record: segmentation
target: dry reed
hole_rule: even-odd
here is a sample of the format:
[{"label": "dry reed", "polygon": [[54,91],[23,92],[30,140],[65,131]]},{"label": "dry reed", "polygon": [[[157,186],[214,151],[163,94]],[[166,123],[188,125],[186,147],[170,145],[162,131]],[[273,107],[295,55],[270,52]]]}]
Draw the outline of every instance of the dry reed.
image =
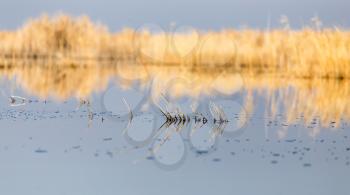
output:
[{"label": "dry reed", "polygon": [[277,72],[282,75],[290,77],[308,77],[336,78],[340,79],[350,78],[350,32],[336,28],[328,29],[313,28],[307,27],[301,30],[277,29],[268,31],[250,30],[223,30],[219,32],[201,32],[193,31],[186,33],[164,33],[153,34],[146,30],[135,31],[129,28],[117,33],[111,33],[102,25],[92,23],[87,17],[74,18],[63,15],[53,17],[43,16],[36,20],[30,20],[21,28],[16,31],[0,33],[0,58],[43,58],[62,59],[66,58],[84,60],[88,59],[116,61],[136,61],[142,64],[150,64],[186,66],[201,68],[229,67],[235,69],[239,72],[262,73],[272,73]]}]

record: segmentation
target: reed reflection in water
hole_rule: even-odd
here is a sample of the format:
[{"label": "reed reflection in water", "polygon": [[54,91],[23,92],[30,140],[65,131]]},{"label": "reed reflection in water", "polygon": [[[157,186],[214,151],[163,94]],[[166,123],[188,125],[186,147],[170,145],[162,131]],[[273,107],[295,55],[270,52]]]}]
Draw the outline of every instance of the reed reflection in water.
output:
[{"label": "reed reflection in water", "polygon": [[144,96],[149,96],[148,101],[158,105],[163,96],[169,97],[169,101],[185,98],[189,98],[193,105],[204,99],[209,101],[216,98],[229,99],[238,95],[243,97],[242,106],[248,114],[254,113],[254,102],[257,97],[263,97],[266,102],[266,117],[273,118],[282,113],[287,124],[302,120],[307,125],[317,118],[320,122],[320,127],[329,127],[329,123],[337,125],[342,121],[350,121],[350,104],[348,100],[350,96],[350,82],[345,79],[322,79],[298,78],[282,76],[277,73],[260,73],[248,70],[239,71],[228,68],[207,68],[203,69],[194,67],[150,65],[141,65],[136,62],[109,62],[87,61],[81,62],[74,60],[49,61],[45,60],[6,60],[1,62],[0,76],[11,80],[15,80],[16,84],[28,92],[43,99],[50,97],[61,101],[73,97],[79,99],[87,99],[94,93],[104,92],[111,81],[126,90],[133,88],[143,92],[148,91]]},{"label": "reed reflection in water", "polygon": [[[67,116],[63,113],[57,112],[42,114],[38,116],[34,113],[24,110],[18,112],[12,111],[0,115],[4,119],[17,116],[15,120],[45,119],[62,118],[87,118],[88,127],[94,127],[95,124],[112,123],[113,127],[118,128],[124,139],[132,149],[146,149],[144,156],[134,162],[137,163],[142,160],[151,160],[162,169],[175,169],[181,166],[185,161],[188,151],[192,151],[197,156],[207,155],[216,150],[219,140],[234,141],[244,140],[244,136],[248,130],[254,128],[253,124],[262,120],[266,122],[257,126],[262,133],[265,129],[266,143],[269,139],[268,133],[276,133],[278,140],[285,139],[286,143],[292,142],[299,143],[298,139],[288,139],[287,134],[297,129],[306,129],[305,133],[311,136],[317,136],[322,129],[344,129],[350,119],[350,107],[348,99],[350,95],[349,86],[350,82],[346,79],[303,78],[274,73],[265,73],[248,69],[239,71],[234,68],[202,68],[194,66],[141,64],[136,61],[119,62],[115,61],[80,61],[76,59],[56,60],[48,60],[8,59],[1,62],[0,76],[26,91],[46,104],[47,100],[53,99],[60,102],[74,99],[79,100],[77,110],[67,112]],[[2,90],[3,96],[7,94],[12,106],[22,106],[34,100],[18,96],[10,88],[10,92]],[[118,96],[111,96],[110,92],[114,87],[122,88],[114,93],[123,93]],[[255,114],[263,107],[265,115]],[[108,155],[112,157],[117,154],[108,150]],[[264,105],[257,105],[262,99]],[[133,91],[139,95],[126,93]],[[215,157],[212,162],[220,162]],[[42,147],[37,151],[45,151]]]}]

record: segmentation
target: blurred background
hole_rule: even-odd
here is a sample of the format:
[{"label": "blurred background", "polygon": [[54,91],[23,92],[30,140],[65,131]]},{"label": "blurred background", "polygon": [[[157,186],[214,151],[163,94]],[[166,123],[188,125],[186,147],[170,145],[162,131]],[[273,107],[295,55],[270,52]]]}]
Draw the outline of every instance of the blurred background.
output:
[{"label": "blurred background", "polygon": [[185,25],[189,25],[204,30],[212,29],[217,30],[224,28],[239,28],[246,27],[263,29],[269,26],[273,28],[280,25],[279,21],[282,15],[287,16],[292,28],[296,29],[309,24],[310,18],[318,16],[326,27],[338,26],[346,28],[350,26],[350,1],[346,0],[305,0],[301,1],[289,0],[218,0],[214,1],[210,0],[182,0],[172,1],[154,0],[142,1],[130,0],[126,1],[100,0],[88,0],[90,1],[76,0],[72,1],[66,0],[35,0],[29,1],[11,0],[13,1],[0,0],[0,29],[14,29],[20,26],[30,17],[37,17],[44,13],[53,14],[61,12],[67,13],[73,15],[87,15],[95,21],[100,22],[108,26],[111,31],[117,31],[124,27],[131,27],[136,28],[146,23],[155,23],[166,29],[170,24]]}]

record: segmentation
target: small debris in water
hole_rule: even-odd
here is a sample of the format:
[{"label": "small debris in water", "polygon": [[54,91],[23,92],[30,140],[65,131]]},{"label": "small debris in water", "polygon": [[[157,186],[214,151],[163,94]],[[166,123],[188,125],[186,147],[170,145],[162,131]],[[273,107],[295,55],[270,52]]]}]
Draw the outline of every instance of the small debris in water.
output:
[{"label": "small debris in water", "polygon": [[78,149],[82,146],[78,145],[77,146],[73,146],[72,149]]},{"label": "small debris in water", "polygon": [[291,143],[296,141],[296,139],[291,139],[287,140],[284,141]]},{"label": "small debris in water", "polygon": [[17,96],[11,96],[9,97],[10,105],[11,106],[15,106],[13,107],[25,105],[26,101],[27,100],[23,97]]},{"label": "small debris in water", "polygon": [[48,151],[43,149],[38,148],[40,149],[35,150],[35,153],[48,153]]},{"label": "small debris in water", "polygon": [[273,153],[274,158],[275,157],[279,157],[281,155],[278,153]]},{"label": "small debris in water", "polygon": [[271,164],[277,164],[279,162],[277,160],[273,160],[272,159]]},{"label": "small debris in water", "polygon": [[111,158],[113,158],[113,153],[111,151],[107,151],[106,154],[107,155]]},{"label": "small debris in water", "polygon": [[303,167],[311,167],[312,166],[311,163],[305,163],[304,162]]},{"label": "small debris in water", "polygon": [[113,139],[111,138],[104,138],[103,141],[111,141]]},{"label": "small debris in water", "polygon": [[154,156],[147,156],[146,159],[149,160],[154,160]]},{"label": "small debris in water", "polygon": [[204,150],[196,150],[196,154],[200,155],[207,154],[208,154],[208,151]]},{"label": "small debris in water", "polygon": [[216,162],[220,162],[222,160],[219,158],[215,158],[211,161]]}]

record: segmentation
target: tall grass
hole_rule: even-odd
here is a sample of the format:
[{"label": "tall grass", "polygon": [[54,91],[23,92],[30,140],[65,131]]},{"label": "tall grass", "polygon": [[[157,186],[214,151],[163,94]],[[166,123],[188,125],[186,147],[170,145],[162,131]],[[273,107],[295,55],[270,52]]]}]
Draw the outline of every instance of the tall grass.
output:
[{"label": "tall grass", "polygon": [[153,34],[146,30],[140,30],[126,29],[120,32],[114,33],[109,32],[103,25],[93,23],[86,17],[75,18],[63,15],[53,17],[43,16],[38,19],[30,20],[22,27],[16,31],[8,32],[0,32],[0,58],[41,58],[86,60],[87,59],[117,61],[136,61],[142,65],[151,64],[184,66],[196,68],[208,68],[225,67],[234,68],[237,72],[260,73],[278,73],[286,77],[302,77],[313,78],[317,77],[342,79],[350,77],[350,32],[337,28],[325,29],[306,27],[300,30],[291,30],[287,28],[266,31],[245,29],[246,30],[237,30],[229,29],[216,32],[203,32],[191,31],[187,33],[164,33]]}]

